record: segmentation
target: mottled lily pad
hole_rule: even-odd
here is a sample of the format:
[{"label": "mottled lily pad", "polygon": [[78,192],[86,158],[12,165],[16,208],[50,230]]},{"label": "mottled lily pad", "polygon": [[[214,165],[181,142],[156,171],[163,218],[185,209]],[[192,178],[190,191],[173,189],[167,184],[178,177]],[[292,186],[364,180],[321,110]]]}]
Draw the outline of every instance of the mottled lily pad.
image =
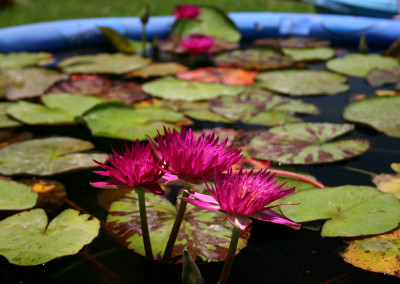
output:
[{"label": "mottled lily pad", "polygon": [[282,49],[283,53],[291,57],[295,62],[310,61],[320,61],[329,59],[335,56],[336,53],[334,49],[330,47],[315,47],[313,48],[284,48]]},{"label": "mottled lily pad", "polygon": [[30,187],[20,183],[13,181],[6,181],[0,179],[0,210],[23,210],[31,208],[35,206],[38,198],[38,194],[32,191]]},{"label": "mottled lily pad", "polygon": [[1,102],[0,105],[0,128],[3,128],[21,126],[22,124],[22,123],[9,117],[7,114],[7,109],[15,104],[11,102]]},{"label": "mottled lily pad", "polygon": [[400,278],[400,268],[399,264],[400,254],[400,229],[395,230],[395,231],[377,236],[354,240],[350,243],[345,252],[341,254],[344,260],[354,266],[365,270],[392,275]]},{"label": "mottled lily pad", "polygon": [[326,39],[311,38],[305,37],[290,37],[288,38],[261,38],[254,41],[254,44],[258,45],[275,47],[278,48],[306,48],[319,47],[328,46],[330,45],[330,41]]},{"label": "mottled lily pad", "polygon": [[330,142],[329,141],[354,129],[354,125],[350,124],[310,123],[297,123],[293,124],[288,124],[272,128],[268,131],[262,133],[251,140],[249,146],[250,153],[254,158],[274,161],[286,164],[311,164],[332,162],[350,158],[363,154],[369,148],[369,144],[368,140],[355,139],[337,140]]},{"label": "mottled lily pad", "polygon": [[365,77],[372,69],[379,68],[379,69],[386,68],[391,68],[399,66],[398,59],[391,57],[382,56],[377,54],[349,54],[344,57],[330,60],[326,63],[326,66],[329,70],[347,75],[358,77]]},{"label": "mottled lily pad", "polygon": [[393,67],[395,68],[385,69],[374,69],[367,74],[366,79],[370,85],[375,86],[380,86],[388,84],[397,84],[399,90],[400,88],[400,67]]},{"label": "mottled lily pad", "polygon": [[185,120],[184,116],[171,110],[159,108],[148,108],[136,109],[122,104],[114,103],[104,103],[96,106],[82,116],[94,136],[108,137],[113,138],[135,140],[145,140],[147,135],[154,137],[157,135],[157,130],[161,131],[164,126],[168,128],[176,128],[176,126],[171,123],[181,122]]},{"label": "mottled lily pad", "polygon": [[120,53],[113,54],[109,54],[103,53],[104,54],[90,55],[84,55],[76,56],[65,59],[61,61],[58,65],[64,72],[71,73],[85,74],[90,73],[98,73],[121,74],[126,73],[133,70],[141,68],[151,63],[151,60],[137,55],[128,55]]},{"label": "mottled lily pad", "polygon": [[376,97],[368,98],[358,101],[356,101],[348,105],[344,110],[343,117],[347,120],[368,125],[384,133],[389,136],[396,137],[400,137],[400,118],[399,114],[400,104],[400,96],[394,96],[392,97]]},{"label": "mottled lily pad", "polygon": [[[172,253],[172,257],[181,256],[184,248],[186,248],[194,259],[197,255],[208,261],[221,261],[225,259],[231,238],[232,225],[228,222],[224,213],[206,210],[188,204],[188,206]],[[135,191],[131,191],[125,197],[111,204],[107,218],[107,226],[118,238],[121,243],[126,247],[142,255],[145,255],[141,233],[139,210],[138,206],[137,195]],[[152,247],[155,259],[160,260],[164,251],[172,226],[176,216],[177,210],[166,198],[152,194],[146,194],[146,205],[149,228]],[[249,235],[249,231],[247,230],[242,232],[238,245],[237,252],[246,246]]]},{"label": "mottled lily pad", "polygon": [[215,65],[220,66],[225,66],[238,67],[246,69],[262,70],[266,70],[284,68],[291,66],[293,62],[290,56],[287,56],[274,49],[263,47],[248,47],[250,48],[240,49],[234,50],[221,53],[213,57],[213,61]]},{"label": "mottled lily pad", "polygon": [[44,52],[12,52],[7,54],[0,54],[0,69],[16,69],[26,67],[40,65],[42,65],[53,62],[52,54]]},{"label": "mottled lily pad", "polygon": [[385,194],[373,187],[345,185],[345,186],[308,190],[292,194],[284,198],[282,202],[286,204],[299,204],[295,206],[281,206],[280,208],[283,214],[295,222],[305,222],[328,219],[323,226],[321,236],[338,237],[351,237],[385,233],[397,227],[400,221],[400,201],[395,198],[392,194]]},{"label": "mottled lily pad", "polygon": [[0,254],[6,257],[10,263],[23,266],[30,266],[45,263],[55,258],[78,253],[81,248],[92,241],[98,234],[100,226],[100,222],[96,219],[86,214],[81,214],[77,211],[72,209],[68,209],[64,211],[55,218],[48,224],[48,219],[43,209],[35,209],[30,211],[19,213],[0,221]]},{"label": "mottled lily pad", "polygon": [[62,173],[74,170],[79,170],[97,167],[93,160],[101,161],[105,162],[107,158],[106,154],[86,153],[78,153],[76,152],[91,150],[94,146],[91,142],[73,138],[65,137],[52,137],[50,138],[36,139],[19,142],[8,145],[4,147],[0,148],[0,173],[4,175],[19,175],[23,174],[41,176],[48,176]]},{"label": "mottled lily pad", "polygon": [[229,86],[217,83],[210,83],[192,82],[178,79],[170,77],[166,77],[147,83],[143,84],[143,90],[148,93],[156,97],[173,100],[194,101],[204,100],[209,99],[215,98],[222,95],[229,96],[234,96],[243,91],[244,87],[240,86]]},{"label": "mottled lily pad", "polygon": [[303,70],[283,70],[281,71],[272,71],[259,73],[256,78],[258,85],[269,90],[285,94],[297,96],[303,95],[307,96],[316,95],[332,95],[349,90],[349,85],[346,83],[348,79],[344,76],[327,71]]},{"label": "mottled lily pad", "polygon": [[129,78],[132,77],[141,77],[146,79],[147,78],[154,76],[162,76],[173,75],[177,73],[184,72],[188,70],[189,69],[185,66],[175,62],[167,62],[165,63],[161,62],[159,63],[152,63],[140,69],[136,70],[130,72],[125,74],[125,77]]}]

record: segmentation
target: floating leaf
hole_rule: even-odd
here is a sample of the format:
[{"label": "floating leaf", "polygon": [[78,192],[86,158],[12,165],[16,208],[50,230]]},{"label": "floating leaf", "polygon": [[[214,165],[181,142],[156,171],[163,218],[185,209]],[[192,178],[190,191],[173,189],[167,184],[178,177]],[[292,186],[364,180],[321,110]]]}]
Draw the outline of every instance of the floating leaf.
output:
[{"label": "floating leaf", "polygon": [[395,231],[385,234],[373,237],[360,239],[352,241],[345,251],[341,255],[345,261],[353,265],[362,269],[375,272],[384,273],[398,277],[400,277],[400,229],[395,230]]},{"label": "floating leaf", "polygon": [[133,70],[141,68],[151,63],[151,60],[137,55],[128,55],[119,53],[113,54],[104,54],[90,55],[85,55],[75,56],[62,60],[58,65],[64,72],[71,73],[77,73],[81,74],[92,73],[98,73],[121,74],[126,73]]},{"label": "floating leaf", "polygon": [[392,163],[391,166],[392,170],[398,173],[399,175],[400,173],[400,163]]},{"label": "floating leaf", "polygon": [[288,124],[271,128],[268,132],[264,132],[252,139],[249,146],[250,154],[255,158],[260,159],[274,161],[286,164],[309,164],[333,162],[354,157],[360,155],[369,149],[369,140],[353,139],[329,141],[354,129],[354,125],[348,124],[314,123],[296,123],[294,124]]},{"label": "floating leaf", "polygon": [[162,130],[163,126],[171,128],[177,127],[170,123],[183,122],[185,119],[183,115],[170,110],[158,108],[147,108],[137,109],[118,103],[105,103],[96,106],[82,116],[91,131],[92,135],[97,136],[124,139],[128,139],[133,141],[137,139],[141,140],[145,140],[147,135],[154,137],[158,134],[157,130]]},{"label": "floating leaf", "polygon": [[22,123],[9,117],[7,114],[7,109],[12,106],[14,105],[14,103],[8,102],[1,102],[0,105],[0,128],[12,127],[21,126],[22,124]]},{"label": "floating leaf", "polygon": [[35,209],[30,211],[19,213],[0,221],[0,254],[6,257],[9,262],[16,265],[29,266],[45,263],[55,258],[78,253],[81,248],[92,241],[98,234],[100,226],[100,222],[96,219],[86,214],[80,214],[77,210],[68,209],[64,211],[55,218],[48,224],[47,216],[43,209]]},{"label": "floating leaf", "polygon": [[400,221],[400,201],[395,198],[392,194],[383,194],[374,187],[345,185],[347,186],[329,187],[322,189],[307,190],[292,194],[284,198],[282,202],[286,204],[299,204],[295,206],[280,206],[282,213],[287,217],[295,222],[307,222],[317,220],[329,219],[323,226],[321,236],[338,237],[348,237],[361,236],[384,233],[397,227]]},{"label": "floating leaf", "polygon": [[330,47],[316,47],[312,48],[283,48],[283,53],[291,57],[295,62],[308,61],[326,60],[331,58],[335,56],[336,53],[334,49]]},{"label": "floating leaf", "polygon": [[31,52],[12,52],[7,54],[0,54],[0,69],[16,69],[24,67],[40,65],[51,63],[53,61],[52,54],[44,52],[37,52],[39,53]]},{"label": "floating leaf", "polygon": [[31,208],[35,206],[38,198],[38,194],[32,191],[30,187],[18,182],[1,180],[0,178],[0,210],[23,210]]},{"label": "floating leaf", "polygon": [[[182,256],[183,249],[187,249],[192,257],[200,256],[208,261],[220,261],[225,259],[228,249],[232,232],[232,225],[227,221],[225,213],[206,210],[188,204],[188,206],[172,253],[172,257]],[[138,206],[137,195],[135,191],[131,191],[126,196],[112,204],[107,217],[107,226],[118,238],[123,245],[141,255],[145,255],[141,233],[139,210]],[[149,228],[153,252],[156,259],[160,260],[164,251],[171,229],[177,213],[176,209],[165,197],[152,194],[146,194],[146,205]],[[246,230],[241,235],[238,246],[237,252],[246,246],[250,231]]]},{"label": "floating leaf", "polygon": [[330,45],[330,41],[326,39],[311,38],[305,37],[290,37],[288,38],[261,38],[254,41],[255,46],[256,45],[269,46],[279,48],[306,48],[319,47],[328,46]]},{"label": "floating leaf", "polygon": [[383,56],[376,54],[349,54],[341,58],[337,58],[330,60],[326,63],[326,66],[329,70],[347,75],[358,77],[365,77],[372,69],[379,68],[379,69],[386,68],[391,68],[399,66],[399,63],[397,59],[390,57]]},{"label": "floating leaf", "polygon": [[332,95],[349,90],[349,85],[346,83],[348,79],[344,76],[327,71],[305,70],[284,70],[280,71],[260,72],[255,79],[258,80],[258,85],[264,88],[281,93],[291,95]]},{"label": "floating leaf", "polygon": [[146,79],[147,78],[153,76],[161,76],[174,75],[174,74],[187,71],[188,69],[186,66],[179,64],[175,62],[168,62],[164,63],[160,62],[162,63],[152,63],[140,69],[136,70],[130,72],[125,74],[125,77],[129,78],[132,77],[141,77]]},{"label": "floating leaf", "polygon": [[241,38],[241,33],[229,17],[221,10],[215,7],[211,6],[203,6],[199,5],[201,13],[197,18],[184,21],[178,18],[171,29],[171,34],[175,35],[177,34],[181,34],[183,29],[183,34],[187,35],[194,34],[203,34],[212,37],[217,37],[232,42],[239,42]]},{"label": "floating leaf", "polygon": [[379,175],[374,176],[372,180],[378,189],[384,192],[389,192],[396,196],[399,200],[400,198],[400,175],[383,174],[379,174]]},{"label": "floating leaf", "polygon": [[400,118],[399,114],[400,104],[400,96],[394,96],[392,97],[376,97],[368,98],[358,101],[356,101],[350,104],[344,109],[343,118],[349,121],[366,124],[374,128],[379,131],[383,132],[387,135],[393,137],[400,137]]},{"label": "floating leaf", "polygon": [[215,65],[220,66],[225,66],[238,67],[246,69],[265,70],[276,69],[283,68],[291,66],[293,62],[290,56],[284,55],[278,51],[270,48],[260,47],[249,47],[251,48],[239,49],[225,52],[217,55],[213,57],[213,61]]},{"label": "floating leaf", "polygon": [[90,150],[95,146],[90,142],[74,138],[64,137],[51,137],[53,138],[36,139],[19,142],[8,145],[4,147],[0,148],[0,173],[4,175],[11,175],[24,174],[40,176],[47,176],[61,173],[73,170],[87,169],[97,167],[93,160],[105,162],[107,158],[106,154],[86,153],[78,153],[76,152]]},{"label": "floating leaf", "polygon": [[90,96],[77,95],[69,94],[49,94],[41,97],[41,99],[45,105],[49,108],[55,109],[59,109],[73,117],[79,116],[96,105],[105,102],[101,99],[96,97]]},{"label": "floating leaf", "polygon": [[160,97],[166,99],[174,100],[193,101],[205,100],[215,98],[222,95],[229,96],[234,96],[243,91],[243,86],[229,86],[221,84],[216,83],[212,83],[191,82],[170,77],[166,77],[147,83],[143,84],[143,90],[148,93],[156,97]]},{"label": "floating leaf", "polygon": [[374,69],[369,72],[366,77],[366,79],[370,85],[375,86],[381,86],[387,84],[400,84],[400,67],[393,67],[395,68],[385,69]]},{"label": "floating leaf", "polygon": [[55,83],[55,82],[67,79],[68,75],[64,74],[51,70],[40,68],[36,68],[33,67],[29,68],[13,70],[6,70],[0,71],[0,89],[4,84],[5,90],[5,95],[8,100],[16,100],[41,96],[45,91],[47,89]]},{"label": "floating leaf", "polygon": [[135,48],[131,45],[129,39],[126,38],[121,35],[117,32],[112,29],[105,27],[99,27],[100,30],[103,36],[105,36],[112,44],[116,50],[124,53],[131,54],[135,54],[136,52]]}]

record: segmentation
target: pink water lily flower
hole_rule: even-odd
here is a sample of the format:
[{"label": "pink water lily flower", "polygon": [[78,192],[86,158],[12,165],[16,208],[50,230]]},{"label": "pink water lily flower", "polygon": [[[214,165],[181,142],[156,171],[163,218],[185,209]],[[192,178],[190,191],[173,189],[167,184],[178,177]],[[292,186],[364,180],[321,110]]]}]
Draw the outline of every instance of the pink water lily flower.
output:
[{"label": "pink water lily flower", "polygon": [[108,166],[102,163],[95,161],[95,162],[106,171],[95,171],[93,172],[104,176],[111,177],[111,179],[106,181],[96,182],[90,183],[94,186],[101,187],[140,187],[157,194],[161,194],[164,192],[157,182],[161,179],[164,174],[159,168],[165,164],[163,160],[158,159],[154,154],[150,145],[140,145],[138,139],[132,146],[130,149],[125,142],[124,150],[120,153],[113,150],[112,153],[107,160],[112,166]]},{"label": "pink water lily flower", "polygon": [[201,13],[200,9],[197,6],[193,5],[177,5],[173,13],[174,16],[179,19],[193,19],[198,17]]},{"label": "pink water lily flower", "polygon": [[183,39],[180,43],[180,45],[184,47],[186,52],[193,56],[206,53],[214,46],[214,39],[205,35],[197,34],[193,34],[188,37],[189,38]]},{"label": "pink water lily flower", "polygon": [[207,188],[211,195],[209,195],[193,192],[187,192],[196,199],[188,197],[182,199],[192,204],[205,209],[221,211],[225,212],[228,219],[232,224],[238,227],[242,230],[246,229],[251,223],[250,217],[264,221],[286,225],[296,228],[301,226],[285,218],[271,209],[276,206],[267,206],[272,202],[294,192],[294,188],[282,189],[285,184],[277,185],[278,180],[273,182],[274,174],[270,175],[270,171],[263,170],[253,176],[253,170],[244,172],[241,168],[238,173],[234,173],[230,168],[226,174],[222,173],[216,173],[214,180],[216,185],[210,187],[206,182]]},{"label": "pink water lily flower", "polygon": [[176,129],[172,130],[164,128],[164,140],[160,133],[157,135],[157,142],[148,136],[149,141],[152,146],[154,151],[160,160],[165,160],[168,164],[168,168],[161,169],[171,175],[175,175],[184,180],[192,183],[196,183],[201,180],[213,178],[215,171],[219,173],[224,171],[240,160],[241,156],[239,150],[232,149],[232,145],[227,147],[228,139],[219,144],[219,137],[215,137],[215,133],[211,133],[206,136],[205,131],[197,138],[190,128],[187,132],[183,127],[180,133]]}]

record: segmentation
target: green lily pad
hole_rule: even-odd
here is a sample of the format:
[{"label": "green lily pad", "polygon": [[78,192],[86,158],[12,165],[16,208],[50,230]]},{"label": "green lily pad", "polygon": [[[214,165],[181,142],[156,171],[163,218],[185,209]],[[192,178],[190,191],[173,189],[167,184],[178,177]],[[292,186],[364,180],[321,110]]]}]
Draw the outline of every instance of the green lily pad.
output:
[{"label": "green lily pad", "polygon": [[93,153],[78,153],[76,152],[91,150],[94,146],[91,142],[73,138],[65,137],[52,137],[50,138],[28,140],[11,144],[4,147],[0,148],[0,173],[4,175],[19,175],[23,174],[41,176],[48,176],[62,173],[74,170],[88,169],[97,167],[93,160],[105,162],[108,155]]},{"label": "green lily pad", "polygon": [[375,86],[380,86],[388,84],[396,84],[400,87],[400,67],[393,67],[395,68],[385,69],[374,69],[369,72],[366,77],[366,79],[370,85]]},{"label": "green lily pad", "polygon": [[23,210],[31,208],[35,206],[38,198],[38,194],[32,191],[30,187],[20,183],[12,181],[6,181],[0,179],[0,210]]},{"label": "green lily pad", "polygon": [[168,128],[177,128],[173,123],[181,122],[185,120],[183,115],[167,109],[157,108],[147,108],[137,109],[118,103],[105,103],[96,106],[84,114],[83,118],[91,131],[92,135],[97,136],[121,139],[128,139],[133,141],[137,139],[141,140],[145,140],[147,135],[154,137],[158,134],[157,129],[161,131],[164,126]]},{"label": "green lily pad", "polygon": [[41,97],[41,99],[48,108],[59,109],[68,114],[74,117],[79,116],[90,109],[96,105],[104,102],[103,100],[97,97],[71,94],[48,94]]},{"label": "green lily pad", "polygon": [[21,52],[15,53],[17,52],[12,52],[7,54],[0,54],[0,69],[16,69],[31,66],[41,65],[53,62],[52,54],[44,52]]},{"label": "green lily pad", "polygon": [[9,117],[7,114],[7,109],[15,104],[11,102],[1,102],[0,105],[0,128],[3,128],[21,126],[22,124],[22,123]]},{"label": "green lily pad", "polygon": [[[225,259],[228,249],[232,232],[232,225],[228,222],[224,213],[206,210],[188,204],[177,239],[172,253],[172,257],[181,256],[184,248],[186,248],[192,257],[200,256],[208,261],[221,261]],[[126,247],[142,255],[145,255],[141,233],[140,218],[136,191],[131,191],[126,196],[119,200],[112,203],[107,218],[107,226],[118,238],[121,243]],[[165,197],[152,194],[146,194],[146,205],[149,228],[152,247],[155,259],[160,260],[162,256],[177,213],[176,209]],[[247,245],[247,240],[250,234],[248,229],[242,232],[238,245],[237,252]]]},{"label": "green lily pad", "polygon": [[296,123],[273,127],[268,131],[262,133],[251,140],[249,146],[250,153],[254,158],[258,159],[274,161],[286,164],[312,164],[333,162],[354,157],[360,155],[369,149],[369,140],[353,139],[329,141],[354,129],[354,125],[350,124],[314,123]]},{"label": "green lily pad", "polygon": [[315,47],[313,48],[283,48],[282,50],[284,54],[289,56],[296,62],[309,61],[313,61],[326,60],[331,58],[335,56],[336,54],[335,50],[333,48],[329,47]]},{"label": "green lily pad", "polygon": [[234,96],[243,91],[244,87],[242,86],[229,86],[217,83],[209,83],[193,82],[177,79],[170,77],[166,77],[147,83],[143,84],[143,91],[154,96],[172,100],[195,101],[211,99],[222,95],[229,96]]},{"label": "green lily pad", "polygon": [[4,88],[3,91],[5,95],[8,100],[16,100],[41,96],[48,88],[58,81],[64,80],[68,78],[68,74],[62,74],[56,71],[40,68],[31,67],[31,68],[20,69],[0,70],[0,95],[2,92],[1,88]]},{"label": "green lily pad", "polygon": [[349,90],[349,85],[346,83],[348,79],[344,76],[327,71],[303,70],[284,70],[280,71],[260,72],[255,79],[258,80],[258,85],[269,90],[285,94],[297,96],[304,95],[308,96],[315,95],[332,95]]},{"label": "green lily pad", "polygon": [[365,124],[370,126],[392,137],[400,137],[400,118],[399,114],[400,104],[400,96],[394,96],[392,97],[376,97],[368,98],[351,103],[344,109],[343,118],[349,121]]},{"label": "green lily pad", "polygon": [[65,59],[61,61],[58,65],[64,72],[71,73],[87,74],[88,73],[98,73],[121,74],[137,69],[141,68],[151,63],[151,60],[137,55],[128,55],[120,53],[112,54],[104,54],[90,55],[86,55],[76,56]]},{"label": "green lily pad", "polygon": [[198,17],[194,19],[188,20],[177,19],[174,24],[171,30],[172,35],[180,35],[183,29],[183,34],[187,35],[194,34],[201,34],[206,35],[212,37],[217,37],[232,42],[239,42],[241,38],[241,33],[229,17],[221,10],[215,7],[211,6],[199,5],[201,13]]},{"label": "green lily pad", "polygon": [[281,206],[280,208],[284,215],[295,222],[305,222],[317,220],[328,219],[323,226],[321,236],[338,237],[350,237],[361,236],[384,233],[397,227],[400,221],[400,201],[395,198],[392,194],[384,194],[375,188],[366,186],[355,186],[347,185],[345,186],[303,191],[292,194],[284,198],[282,202],[286,204],[300,204],[295,206]]},{"label": "green lily pad", "polygon": [[45,263],[55,258],[78,253],[83,246],[90,243],[98,234],[100,226],[100,222],[96,219],[86,214],[81,214],[77,211],[72,209],[68,209],[64,211],[55,218],[48,224],[48,219],[43,209],[35,209],[30,211],[19,213],[0,221],[0,255],[5,256],[10,263],[23,266],[31,266]]},{"label": "green lily pad", "polygon": [[246,69],[265,70],[284,68],[291,66],[293,62],[290,56],[287,56],[276,50],[266,47],[262,47],[256,46],[243,49],[239,49],[231,51],[224,52],[217,55],[213,57],[213,61],[215,65],[220,66],[225,66],[238,67]]},{"label": "green lily pad", "polygon": [[165,63],[162,62],[158,63],[152,63],[140,69],[129,72],[124,76],[128,78],[133,77],[141,77],[146,79],[146,78],[154,76],[161,76],[174,75],[174,74],[187,71],[188,69],[186,66],[179,64],[175,62],[167,62]]},{"label": "green lily pad", "polygon": [[377,68],[381,69],[386,68],[391,68],[399,66],[398,59],[391,57],[382,56],[377,54],[349,54],[344,57],[330,60],[326,63],[326,66],[329,70],[347,75],[358,77],[364,77],[373,69]]}]

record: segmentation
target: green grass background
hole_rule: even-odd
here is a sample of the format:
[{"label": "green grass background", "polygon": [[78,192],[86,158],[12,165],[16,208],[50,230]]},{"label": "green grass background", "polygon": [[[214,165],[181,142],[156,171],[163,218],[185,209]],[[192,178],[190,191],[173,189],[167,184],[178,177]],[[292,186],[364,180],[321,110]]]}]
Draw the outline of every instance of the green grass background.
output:
[{"label": "green grass background", "polygon": [[315,12],[313,5],[297,0],[236,0],[193,0],[189,1],[181,0],[98,0],[15,0],[14,5],[4,9],[0,9],[0,28],[10,26],[32,23],[66,19],[81,18],[138,16],[142,8],[148,3],[152,16],[163,15],[170,15],[176,4],[204,4],[216,6],[227,12],[252,11],[309,13]]}]

